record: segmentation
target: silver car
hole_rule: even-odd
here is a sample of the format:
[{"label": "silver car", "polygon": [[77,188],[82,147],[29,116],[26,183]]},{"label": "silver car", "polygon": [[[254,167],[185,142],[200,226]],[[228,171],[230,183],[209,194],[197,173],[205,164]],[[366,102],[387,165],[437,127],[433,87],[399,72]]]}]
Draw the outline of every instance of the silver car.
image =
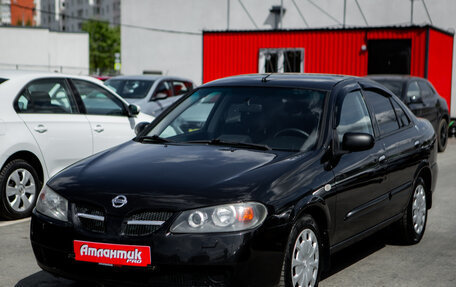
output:
[{"label": "silver car", "polygon": [[136,76],[123,76],[113,77],[104,83],[131,104],[135,104],[141,107],[141,112],[151,115],[155,117],[157,116],[165,109],[177,100],[183,95],[193,90],[194,86],[193,82],[189,79],[169,76],[143,75]]}]

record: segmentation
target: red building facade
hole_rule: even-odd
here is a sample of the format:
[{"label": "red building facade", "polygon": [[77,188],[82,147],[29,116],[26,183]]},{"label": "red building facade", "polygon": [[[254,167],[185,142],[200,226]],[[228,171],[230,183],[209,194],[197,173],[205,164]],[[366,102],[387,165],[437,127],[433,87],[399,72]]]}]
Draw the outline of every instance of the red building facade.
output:
[{"label": "red building facade", "polygon": [[35,25],[34,20],[34,10],[35,6],[34,4],[34,0],[11,0],[11,5],[10,3],[11,11],[11,25],[16,26],[33,26]]},{"label": "red building facade", "polygon": [[412,26],[408,27],[385,27],[341,29],[290,30],[282,31],[203,31],[203,83],[219,78],[233,75],[264,72],[296,72],[342,74],[360,76],[371,74],[408,74],[428,78],[433,84],[441,96],[446,99],[449,107],[451,102],[451,88],[453,53],[453,34],[431,26]]}]

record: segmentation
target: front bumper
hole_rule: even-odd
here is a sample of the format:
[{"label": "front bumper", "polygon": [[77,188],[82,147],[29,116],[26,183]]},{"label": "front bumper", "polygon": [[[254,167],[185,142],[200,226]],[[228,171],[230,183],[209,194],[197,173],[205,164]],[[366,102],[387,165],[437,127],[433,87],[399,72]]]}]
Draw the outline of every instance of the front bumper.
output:
[{"label": "front bumper", "polygon": [[[31,242],[39,266],[44,270],[58,276],[85,281],[93,281],[119,285],[176,286],[273,286],[278,284],[282,267],[284,249],[289,231],[287,226],[268,228],[263,227],[256,230],[235,233],[213,234],[172,234],[166,231],[158,232],[146,237],[113,237],[76,230],[71,223],[64,223],[53,220],[34,211],[32,215],[31,230]],[[150,246],[151,252],[151,265],[144,267],[109,266],[86,262],[76,261],[73,246],[74,240],[121,244]]]}]

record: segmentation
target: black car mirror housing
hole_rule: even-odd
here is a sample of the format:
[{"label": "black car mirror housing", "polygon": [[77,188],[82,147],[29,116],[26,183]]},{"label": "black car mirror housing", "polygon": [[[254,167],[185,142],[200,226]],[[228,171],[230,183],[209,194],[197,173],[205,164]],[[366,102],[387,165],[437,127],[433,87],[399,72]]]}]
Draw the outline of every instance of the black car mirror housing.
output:
[{"label": "black car mirror housing", "polygon": [[155,101],[162,100],[168,98],[168,97],[167,93],[161,92],[159,92],[150,100]]},{"label": "black car mirror housing", "polygon": [[365,133],[345,133],[343,137],[342,146],[343,149],[351,152],[362,151],[370,149],[374,146],[375,141],[372,135]]},{"label": "black car mirror housing", "polygon": [[139,114],[140,112],[140,108],[139,106],[134,104],[130,104],[128,107],[128,112],[130,116],[135,116]]},{"label": "black car mirror housing", "polygon": [[138,135],[142,133],[149,124],[148,122],[141,122],[136,125],[134,130],[136,135]]}]

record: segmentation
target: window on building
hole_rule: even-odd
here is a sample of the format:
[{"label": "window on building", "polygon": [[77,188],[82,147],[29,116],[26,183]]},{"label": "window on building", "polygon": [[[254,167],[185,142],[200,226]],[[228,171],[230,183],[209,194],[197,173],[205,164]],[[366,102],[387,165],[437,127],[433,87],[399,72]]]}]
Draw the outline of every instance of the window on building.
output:
[{"label": "window on building", "polygon": [[277,49],[260,49],[259,56],[259,65],[258,69],[259,73],[291,73],[295,72],[297,73],[304,72],[304,49],[300,48],[281,48]]}]

